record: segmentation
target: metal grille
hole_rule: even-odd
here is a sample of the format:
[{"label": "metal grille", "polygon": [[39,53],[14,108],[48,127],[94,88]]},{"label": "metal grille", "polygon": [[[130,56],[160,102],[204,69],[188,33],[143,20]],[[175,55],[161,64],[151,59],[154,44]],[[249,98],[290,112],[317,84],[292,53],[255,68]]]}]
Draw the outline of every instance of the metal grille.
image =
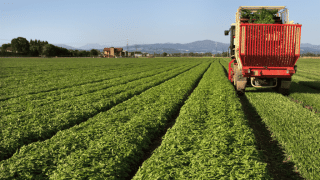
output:
[{"label": "metal grille", "polygon": [[243,66],[257,66],[280,67],[286,67],[293,66],[300,55],[300,49],[301,25],[296,24],[240,24],[240,35],[241,33],[240,42],[240,59]]}]

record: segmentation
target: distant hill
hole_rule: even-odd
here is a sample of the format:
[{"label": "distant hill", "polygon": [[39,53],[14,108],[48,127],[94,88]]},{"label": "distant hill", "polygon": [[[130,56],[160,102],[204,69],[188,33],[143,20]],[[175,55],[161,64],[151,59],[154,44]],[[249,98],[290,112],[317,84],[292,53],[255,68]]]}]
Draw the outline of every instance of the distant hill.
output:
[{"label": "distant hill", "polygon": [[320,49],[320,45],[313,45],[309,43],[302,43],[301,42],[300,47],[307,47],[315,49]]},{"label": "distant hill", "polygon": [[[184,44],[176,43],[165,43],[159,44],[161,43],[151,44],[145,44],[129,45],[128,47],[128,51],[130,52],[134,51],[138,51],[150,53],[164,53],[162,52],[171,53],[177,53],[179,52],[184,53],[188,52],[199,53],[211,52],[212,53],[219,53],[227,51],[229,46],[229,43],[223,43],[215,41],[209,40],[202,40]],[[107,46],[104,46],[96,43],[94,44],[87,44],[78,48],[75,48],[67,45],[61,44],[55,44],[56,46],[63,47],[69,49],[87,50],[96,49],[102,51]],[[301,53],[309,52],[314,53],[320,53],[320,45],[314,45],[307,43],[301,43]],[[123,46],[123,50],[127,50],[127,46]]]},{"label": "distant hill", "polygon": [[52,44],[58,47],[67,48],[65,49],[79,50],[83,50],[85,49],[79,48],[74,48],[74,47],[63,44]]},{"label": "distant hill", "polygon": [[78,48],[86,50],[97,49],[102,50],[106,47],[97,43],[93,44],[87,44]]},{"label": "distant hill", "polygon": [[300,51],[302,54],[308,52],[317,54],[319,53],[320,55],[320,45],[314,45],[307,43],[301,43],[300,46],[301,51]]}]

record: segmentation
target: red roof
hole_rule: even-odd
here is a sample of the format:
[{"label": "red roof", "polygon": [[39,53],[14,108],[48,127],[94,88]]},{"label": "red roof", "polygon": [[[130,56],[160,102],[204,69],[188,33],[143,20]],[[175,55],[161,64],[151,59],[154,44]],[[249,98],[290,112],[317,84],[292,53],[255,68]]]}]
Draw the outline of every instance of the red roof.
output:
[{"label": "red roof", "polygon": [[[119,51],[118,52],[123,50],[123,48],[114,48],[115,51]],[[102,51],[106,51],[110,52],[110,48],[104,48],[105,49]]]}]

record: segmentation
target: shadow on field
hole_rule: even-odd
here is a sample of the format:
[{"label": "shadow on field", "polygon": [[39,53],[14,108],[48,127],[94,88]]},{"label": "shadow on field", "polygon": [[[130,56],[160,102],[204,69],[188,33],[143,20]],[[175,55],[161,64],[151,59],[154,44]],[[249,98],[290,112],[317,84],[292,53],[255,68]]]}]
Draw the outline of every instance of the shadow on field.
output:
[{"label": "shadow on field", "polygon": [[[308,88],[299,88],[293,89],[296,91],[302,93],[320,93],[320,81],[300,81],[298,82],[292,82],[291,85],[292,83],[291,87],[294,84],[305,86],[310,87]],[[307,90],[309,89],[313,89],[313,91],[311,90]]]},{"label": "shadow on field", "polygon": [[[248,124],[253,131],[256,141],[256,149],[258,150],[261,161],[267,164],[267,169],[272,179],[279,180],[303,180],[304,178],[298,173],[297,173],[293,162],[287,162],[291,159],[287,159],[283,149],[277,140],[272,139],[271,133],[266,125],[262,120],[262,119],[255,109],[250,103],[245,94],[241,96],[238,96],[240,101],[242,105],[242,110],[244,111],[245,115],[248,120]],[[245,91],[248,92],[275,92],[274,88],[259,88],[247,87]],[[228,71],[224,68],[225,74],[228,78]],[[293,82],[295,87],[299,84]]]},{"label": "shadow on field", "polygon": [[[227,78],[228,78],[228,71],[224,68],[223,69],[224,71]],[[222,67],[225,67],[222,65],[220,61],[219,62]]]},{"label": "shadow on field", "polygon": [[[242,109],[247,117],[249,126],[252,128],[257,144],[256,143],[256,148],[259,152],[260,157],[263,162],[267,163],[267,168],[270,174],[273,179],[282,180],[299,180],[303,179],[300,174],[295,172],[294,163],[285,161],[286,157],[283,149],[277,140],[272,139],[271,133],[264,123],[254,107],[250,103],[246,96],[239,96],[242,105]],[[257,89],[254,91],[273,91],[269,89]]]}]

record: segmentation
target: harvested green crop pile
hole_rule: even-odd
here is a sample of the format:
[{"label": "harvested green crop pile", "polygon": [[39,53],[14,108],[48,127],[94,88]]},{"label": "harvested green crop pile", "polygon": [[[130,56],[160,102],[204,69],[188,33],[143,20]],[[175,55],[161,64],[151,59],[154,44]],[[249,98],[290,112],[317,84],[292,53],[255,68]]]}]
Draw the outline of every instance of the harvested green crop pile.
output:
[{"label": "harvested green crop pile", "polygon": [[256,19],[254,23],[261,24],[272,24],[276,21],[273,19],[277,16],[275,15],[278,11],[277,9],[271,10],[267,10],[263,8],[263,9],[256,10],[258,11],[253,13],[250,10],[246,9],[241,10],[241,18],[250,18],[249,23],[253,22],[252,21],[252,19]]}]

